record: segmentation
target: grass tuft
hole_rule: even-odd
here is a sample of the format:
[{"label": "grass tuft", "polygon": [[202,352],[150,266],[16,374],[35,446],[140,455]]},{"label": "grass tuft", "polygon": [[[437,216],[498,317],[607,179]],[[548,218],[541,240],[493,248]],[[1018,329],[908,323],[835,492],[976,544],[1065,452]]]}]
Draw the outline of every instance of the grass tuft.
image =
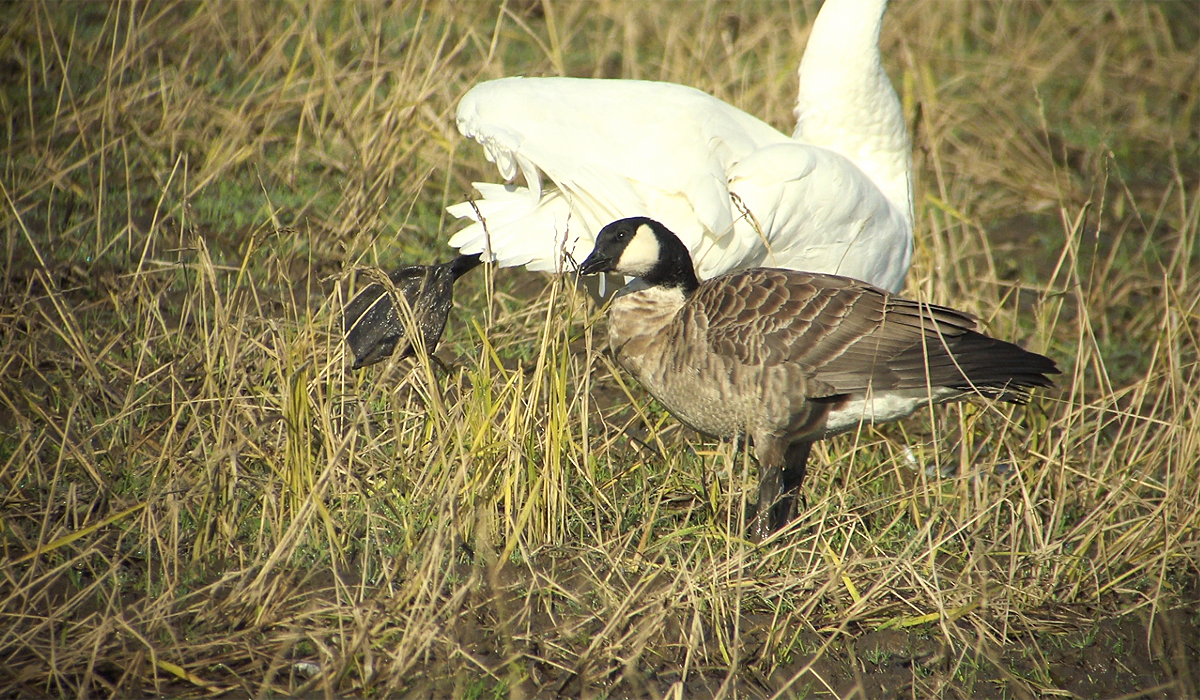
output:
[{"label": "grass tuft", "polygon": [[487,268],[463,280],[438,360],[394,360],[351,373],[339,320],[356,267],[445,260],[452,223],[443,211],[495,168],[453,129],[456,99],[477,81],[513,74],[662,79],[698,86],[790,132],[797,66],[817,4],[559,2],[457,5],[312,3],[16,3],[0,32],[0,349],[0,696],[178,695],[743,696],[1033,697],[1039,695],[1196,697],[1200,558],[1200,313],[1200,93],[1195,88],[1200,27],[1188,3],[911,2],[889,8],[881,47],[915,134],[917,251],[906,294],[979,314],[991,333],[1054,357],[1064,371],[1059,386],[1020,408],[968,403],[819,444],[797,523],[763,548],[739,537],[755,467],[744,453],[685,431],[612,364],[599,312],[569,279]]}]

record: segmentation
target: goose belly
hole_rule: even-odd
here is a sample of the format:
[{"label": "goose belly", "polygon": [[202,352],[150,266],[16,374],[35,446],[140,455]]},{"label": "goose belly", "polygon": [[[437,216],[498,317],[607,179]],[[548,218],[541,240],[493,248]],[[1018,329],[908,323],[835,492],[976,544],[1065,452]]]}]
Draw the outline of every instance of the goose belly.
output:
[{"label": "goose belly", "polygon": [[665,407],[680,421],[699,432],[718,437],[732,437],[736,435],[755,432],[755,428],[763,423],[767,407],[758,398],[739,388],[738,377],[726,367],[714,366],[713,362],[689,364],[677,355],[673,356],[637,353],[635,348],[625,347],[632,352],[618,353],[618,361],[628,371]]},{"label": "goose belly", "polygon": [[831,409],[827,417],[824,425],[823,438],[855,429],[863,424],[883,423],[899,420],[907,417],[923,407],[957,398],[965,394],[962,390],[943,387],[932,387],[932,395],[927,388],[888,391],[871,394],[859,394],[848,396]]}]

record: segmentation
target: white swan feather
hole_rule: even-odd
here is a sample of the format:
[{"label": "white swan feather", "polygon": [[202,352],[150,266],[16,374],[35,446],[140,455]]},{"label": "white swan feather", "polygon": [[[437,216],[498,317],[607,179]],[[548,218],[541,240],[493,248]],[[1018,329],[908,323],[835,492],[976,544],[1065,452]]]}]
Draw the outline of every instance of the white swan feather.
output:
[{"label": "white swan feather", "polygon": [[880,61],[878,39],[886,0],[827,0],[815,21],[801,65],[796,130],[792,137],[704,92],[678,84],[646,81],[560,78],[508,78],[477,84],[459,102],[456,122],[462,134],[480,143],[506,183],[474,183],[481,198],[448,207],[450,214],[474,221],[449,240],[462,253],[479,253],[501,265],[548,271],[570,270],[591,251],[596,233],[611,220],[642,215],[661,221],[687,244],[702,280],[733,270],[762,265],[851,276],[896,292],[903,286],[912,252],[911,147],[899,103]]}]

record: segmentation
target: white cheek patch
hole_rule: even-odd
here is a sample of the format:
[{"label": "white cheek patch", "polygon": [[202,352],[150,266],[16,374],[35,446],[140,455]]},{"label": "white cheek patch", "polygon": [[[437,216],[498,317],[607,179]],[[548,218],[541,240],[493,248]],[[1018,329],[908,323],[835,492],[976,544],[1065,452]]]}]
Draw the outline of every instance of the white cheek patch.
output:
[{"label": "white cheek patch", "polygon": [[647,274],[659,261],[660,248],[657,238],[648,225],[642,224],[622,252],[614,271],[618,273],[637,277]]}]

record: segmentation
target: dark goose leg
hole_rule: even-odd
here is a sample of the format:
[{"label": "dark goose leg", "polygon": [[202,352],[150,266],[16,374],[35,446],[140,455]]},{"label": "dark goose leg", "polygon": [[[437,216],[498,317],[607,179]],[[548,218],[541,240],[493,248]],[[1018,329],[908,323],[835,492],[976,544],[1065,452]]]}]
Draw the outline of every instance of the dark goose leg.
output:
[{"label": "dark goose leg", "polygon": [[780,450],[774,445],[760,452],[760,479],[756,517],[753,523],[752,537],[760,541],[770,536],[786,525],[794,517],[799,490],[805,476],[807,462],[813,442],[804,441],[790,444],[779,460],[778,454]]}]

